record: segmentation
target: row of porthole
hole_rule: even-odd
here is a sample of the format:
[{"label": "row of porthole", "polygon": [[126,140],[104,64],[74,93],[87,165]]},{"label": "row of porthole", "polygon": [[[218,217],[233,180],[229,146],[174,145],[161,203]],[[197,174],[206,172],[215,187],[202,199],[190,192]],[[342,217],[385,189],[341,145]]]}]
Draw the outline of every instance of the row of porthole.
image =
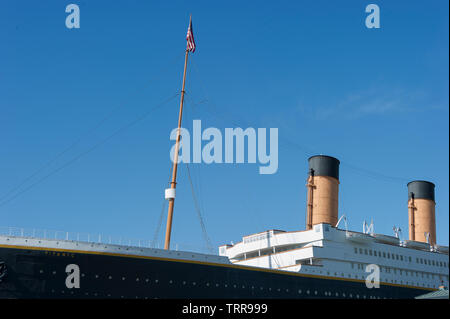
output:
[{"label": "row of porthole", "polygon": [[[423,287],[428,287],[432,288],[434,286],[432,285],[428,285],[424,284]],[[391,283],[397,283],[397,280],[391,280]],[[122,282],[123,281],[126,280],[126,277],[121,277]],[[149,282],[151,280],[147,278],[146,277],[145,282]],[[112,276],[108,276],[108,280],[112,280]],[[53,275],[56,275],[56,271],[52,271]],[[141,280],[138,278],[136,278],[136,282],[138,282]],[[154,283],[158,283],[160,281],[156,279]],[[99,277],[99,275],[95,275],[95,278],[98,279]],[[171,280],[168,282],[171,284],[174,282]],[[183,285],[185,285],[187,281],[183,281]],[[208,283],[205,285],[209,287],[211,285]],[[81,274],[82,277],[85,277],[85,274]],[[417,283],[417,286],[421,286],[420,283]],[[40,270],[40,273],[43,273],[43,270]],[[194,287],[196,284],[194,281],[193,283]],[[216,287],[219,287],[219,284],[216,284]],[[401,284],[403,284],[403,281],[400,281]],[[242,286],[243,289],[245,289],[245,286]],[[227,288],[227,286],[225,283],[225,288]],[[263,288],[264,287],[260,287],[262,291]],[[389,282],[389,280],[388,280],[384,282]],[[415,283],[411,283],[412,286]],[[236,285],[234,285],[234,288],[236,288]],[[357,277],[355,274],[355,278],[357,278]],[[270,292],[271,288],[269,288],[269,290]],[[285,292],[289,292],[288,290]],[[364,279],[364,277],[361,278]],[[408,284],[408,282],[405,283]],[[254,287],[251,288],[254,289]]]},{"label": "row of porthole", "polygon": [[[346,298],[347,296],[344,292],[340,295],[336,292],[333,296],[332,292],[329,291],[324,293],[325,296],[330,297],[341,297]],[[366,295],[361,296],[357,293],[354,298],[359,299],[360,297],[363,299],[367,299]],[[381,297],[373,296],[369,296],[369,299],[381,299]],[[348,296],[348,299],[349,298],[353,298],[353,294],[351,292]],[[318,290],[314,291],[314,295],[318,295]],[[93,293],[93,296],[97,297],[99,293]],[[303,290],[298,290],[298,293],[301,294]],[[307,290],[306,292],[309,296],[310,292],[311,291]],[[52,289],[51,293],[55,293],[55,289]],[[74,291],[70,291],[70,294],[74,295]],[[85,295],[87,296],[90,294],[87,292],[85,292]],[[65,292],[63,289],[61,292],[63,295]],[[111,297],[111,294],[107,294],[107,297]],[[136,300],[140,297],[136,296]],[[125,296],[121,296],[122,299]],[[146,300],[149,297],[145,297]],[[384,300],[387,297],[383,297]]]},{"label": "row of porthole", "polygon": [[[188,283],[184,280],[181,284],[185,285]],[[238,287],[235,283],[232,287],[237,289]],[[149,282],[151,280],[147,278],[146,277],[145,282]],[[224,288],[228,288],[228,284],[224,284]],[[310,295],[310,293],[309,289],[308,291],[307,289],[306,294]],[[121,280],[126,280],[126,277],[121,277]],[[272,287],[270,287],[266,289],[270,290],[268,291],[272,291]],[[281,292],[281,291],[280,287],[275,291]],[[108,276],[108,279],[111,280],[113,276]],[[170,280],[169,283],[173,285],[173,280]],[[206,283],[206,286],[209,287],[211,283]],[[303,290],[298,290],[298,293],[301,294]],[[99,279],[99,275],[95,275],[95,278]],[[138,282],[141,280],[138,278],[136,278],[136,282]],[[160,281],[157,279],[155,279],[155,283],[157,283]],[[192,285],[196,286],[196,282],[192,282]],[[243,284],[242,289],[244,289],[247,287]],[[216,284],[216,288],[217,287],[221,286],[217,283]],[[289,289],[286,289],[286,293],[289,293]],[[316,296],[318,293],[316,290],[314,293]],[[265,289],[262,287],[260,287],[260,291],[261,290]],[[80,276],[85,277],[85,273]],[[252,285],[251,289],[255,289],[254,285],[253,287]],[[53,274],[56,274],[56,271],[53,271]],[[43,270],[41,270],[42,274]]]},{"label": "row of porthole", "polygon": [[[418,282],[417,285],[418,286],[420,287],[437,288],[439,287],[439,284],[434,284],[436,285],[430,284],[422,284]],[[397,283],[397,280],[391,279],[390,282],[388,278],[386,281],[381,280],[381,282],[384,282],[388,283],[389,282],[393,283]],[[338,276],[336,272],[333,274],[338,278],[345,278],[344,273],[341,273],[341,277]],[[355,280],[356,279],[359,279],[358,275],[354,275]],[[332,276],[329,271],[327,274],[328,276]],[[348,273],[348,278],[352,278],[350,273],[349,275]],[[365,279],[365,276],[361,276],[361,279]],[[400,284],[403,284],[403,282],[401,279]],[[322,270],[318,273],[322,274]],[[409,282],[406,282],[407,286]],[[414,283],[411,283],[411,285],[414,285]],[[314,270],[311,271],[314,272]]]}]

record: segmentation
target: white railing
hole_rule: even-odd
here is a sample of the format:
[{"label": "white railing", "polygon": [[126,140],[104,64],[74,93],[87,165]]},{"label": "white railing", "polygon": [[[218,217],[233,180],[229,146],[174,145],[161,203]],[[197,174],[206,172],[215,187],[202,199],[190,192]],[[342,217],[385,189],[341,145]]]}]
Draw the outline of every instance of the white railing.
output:
[{"label": "white railing", "polygon": [[[150,240],[144,240],[125,238],[124,237],[110,236],[102,234],[97,234],[74,232],[69,232],[56,230],[40,229],[35,228],[31,229],[14,227],[0,227],[0,235],[19,237],[23,237],[39,239],[46,239],[74,241],[93,243],[112,244],[134,247],[155,248],[163,249],[164,245],[158,242],[154,242]],[[180,250],[184,250],[203,253],[211,253],[204,247],[200,247],[196,245],[184,244],[173,244],[171,248],[176,251]]]}]

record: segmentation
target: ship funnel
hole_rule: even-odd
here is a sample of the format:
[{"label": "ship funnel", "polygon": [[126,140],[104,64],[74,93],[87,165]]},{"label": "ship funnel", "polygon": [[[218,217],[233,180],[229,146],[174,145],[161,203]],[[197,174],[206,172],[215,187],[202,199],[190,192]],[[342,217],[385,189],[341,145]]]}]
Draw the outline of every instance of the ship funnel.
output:
[{"label": "ship funnel", "polygon": [[435,186],[433,183],[426,181],[413,181],[407,184],[408,190],[408,203],[409,225],[409,239],[411,240],[428,243],[433,246],[436,244],[435,204]]},{"label": "ship funnel", "polygon": [[308,191],[307,202],[306,230],[311,229],[313,225],[321,223],[327,223],[334,226],[338,223],[338,202],[339,180],[339,160],[333,157],[322,155],[309,157],[309,174],[307,184]]}]

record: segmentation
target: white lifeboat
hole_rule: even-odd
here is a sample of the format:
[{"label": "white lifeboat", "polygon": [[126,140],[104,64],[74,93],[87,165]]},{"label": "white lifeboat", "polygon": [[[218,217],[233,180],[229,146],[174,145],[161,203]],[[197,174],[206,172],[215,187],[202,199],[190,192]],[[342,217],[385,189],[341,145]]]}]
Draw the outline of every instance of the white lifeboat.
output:
[{"label": "white lifeboat", "polygon": [[370,236],[374,237],[377,242],[379,242],[394,245],[399,245],[400,243],[400,242],[399,238],[392,236],[385,235],[381,234],[373,234]]},{"label": "white lifeboat", "polygon": [[412,248],[424,250],[430,250],[430,244],[422,242],[410,240],[405,240],[404,243],[405,247],[410,248]]},{"label": "white lifeboat", "polygon": [[366,243],[371,241],[372,239],[370,235],[361,233],[347,231],[346,234],[346,239],[352,241],[360,243]]}]

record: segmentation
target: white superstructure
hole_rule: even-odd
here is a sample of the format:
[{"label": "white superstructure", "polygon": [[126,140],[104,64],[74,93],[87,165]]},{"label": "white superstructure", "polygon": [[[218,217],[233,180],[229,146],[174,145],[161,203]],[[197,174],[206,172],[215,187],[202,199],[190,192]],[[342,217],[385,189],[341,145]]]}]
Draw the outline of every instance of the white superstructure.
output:
[{"label": "white superstructure", "polygon": [[380,271],[380,283],[394,284],[415,287],[438,288],[442,286],[448,287],[449,277],[449,266],[448,247],[439,246],[433,247],[425,243],[406,241],[401,241],[396,237],[378,234],[368,234],[344,230],[333,227],[328,224],[322,223],[313,226],[312,230],[287,232],[280,230],[271,230],[243,237],[243,241],[233,245],[223,245],[219,247],[219,254],[227,257],[235,264],[290,271],[319,276],[361,280],[365,280],[369,273],[365,271],[367,265],[374,264],[378,266]]}]

